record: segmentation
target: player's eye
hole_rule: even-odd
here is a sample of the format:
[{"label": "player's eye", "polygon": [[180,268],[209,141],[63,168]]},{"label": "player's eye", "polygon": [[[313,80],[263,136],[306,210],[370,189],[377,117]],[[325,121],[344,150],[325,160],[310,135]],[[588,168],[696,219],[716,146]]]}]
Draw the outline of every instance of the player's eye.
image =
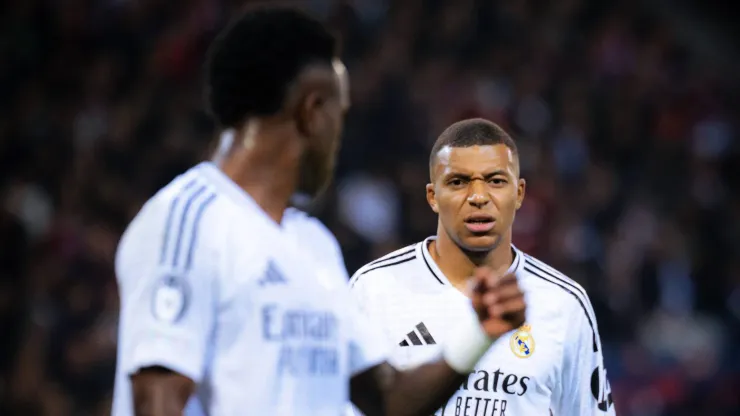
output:
[{"label": "player's eye", "polygon": [[489,181],[489,183],[494,185],[499,186],[507,184],[509,182],[505,179],[500,177],[494,177],[496,178],[491,178]]},{"label": "player's eye", "polygon": [[449,186],[456,187],[460,187],[464,185],[464,181],[462,179],[458,178],[453,178],[455,179],[451,179],[448,183]]}]

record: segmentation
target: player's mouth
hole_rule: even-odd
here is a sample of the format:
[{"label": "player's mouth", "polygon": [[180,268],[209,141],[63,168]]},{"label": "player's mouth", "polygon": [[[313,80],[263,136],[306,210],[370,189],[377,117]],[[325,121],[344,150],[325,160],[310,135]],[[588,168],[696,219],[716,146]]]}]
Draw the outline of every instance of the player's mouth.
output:
[{"label": "player's mouth", "polygon": [[489,232],[493,229],[495,222],[494,218],[487,214],[480,213],[476,213],[469,216],[465,218],[464,222],[466,227],[471,233],[476,234],[480,234]]}]

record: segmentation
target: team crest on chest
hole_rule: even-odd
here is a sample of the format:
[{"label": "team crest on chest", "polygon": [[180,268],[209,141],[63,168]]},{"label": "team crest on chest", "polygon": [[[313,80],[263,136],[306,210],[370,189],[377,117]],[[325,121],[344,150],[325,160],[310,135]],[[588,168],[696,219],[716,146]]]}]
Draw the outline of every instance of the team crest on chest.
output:
[{"label": "team crest on chest", "polygon": [[535,352],[535,340],[531,332],[531,326],[527,324],[524,324],[510,337],[510,346],[513,353],[520,358],[528,358]]}]

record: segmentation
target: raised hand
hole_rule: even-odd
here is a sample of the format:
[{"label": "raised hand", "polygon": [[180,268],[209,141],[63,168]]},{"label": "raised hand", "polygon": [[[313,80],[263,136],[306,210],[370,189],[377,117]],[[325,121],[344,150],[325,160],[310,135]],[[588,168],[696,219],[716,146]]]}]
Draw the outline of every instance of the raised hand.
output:
[{"label": "raised hand", "polygon": [[509,273],[502,276],[495,275],[489,267],[478,267],[473,274],[473,290],[471,294],[472,304],[478,315],[482,327],[490,337],[497,338],[508,332],[517,328],[524,324],[525,320],[526,303],[523,294],[513,273]]}]

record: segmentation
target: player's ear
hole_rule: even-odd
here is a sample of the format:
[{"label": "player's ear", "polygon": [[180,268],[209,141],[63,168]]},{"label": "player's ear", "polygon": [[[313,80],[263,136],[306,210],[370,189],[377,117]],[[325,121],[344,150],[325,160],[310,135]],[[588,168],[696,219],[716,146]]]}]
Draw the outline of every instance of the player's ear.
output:
[{"label": "player's ear", "polygon": [[292,116],[299,134],[305,137],[315,137],[325,130],[325,124],[329,122],[326,116],[326,106],[332,95],[336,81],[334,73],[321,68],[317,68],[308,71],[300,76],[295,86],[289,89],[288,99],[286,101],[286,112]]},{"label": "player's ear", "polygon": [[436,194],[434,188],[434,184],[430,183],[426,185],[426,195],[428,203],[433,211],[434,212],[438,214],[439,212],[437,203],[436,198]]},{"label": "player's ear", "polygon": [[526,192],[526,180],[522,178],[518,178],[517,191],[517,195],[516,208],[517,210],[521,208]]},{"label": "player's ear", "polygon": [[323,122],[321,115],[321,111],[326,101],[325,95],[318,89],[311,89],[296,99],[294,111],[293,112],[297,130],[304,137],[315,137],[321,129],[321,125]]}]

